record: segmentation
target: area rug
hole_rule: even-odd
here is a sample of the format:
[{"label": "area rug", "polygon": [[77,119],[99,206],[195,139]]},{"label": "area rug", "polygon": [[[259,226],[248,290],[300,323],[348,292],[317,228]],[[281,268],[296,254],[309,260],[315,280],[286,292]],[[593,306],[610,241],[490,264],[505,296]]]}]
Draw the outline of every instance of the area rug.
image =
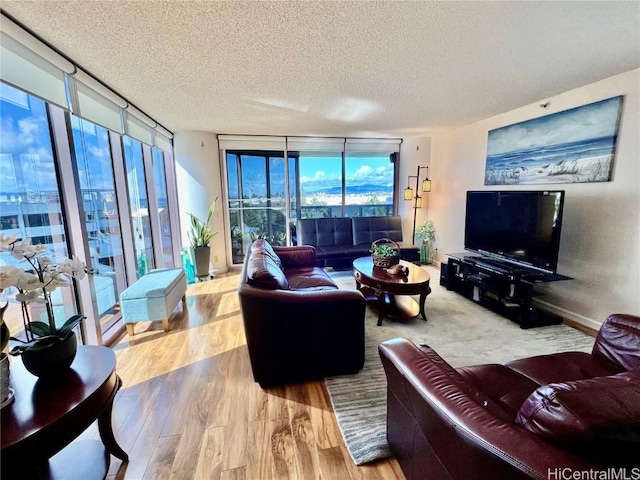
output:
[{"label": "area rug", "polygon": [[[358,374],[326,378],[326,384],[343,438],[355,464],[359,465],[391,455],[386,440],[386,379],[377,349],[379,343],[390,338],[404,337],[416,343],[425,343],[429,345],[454,367],[487,363],[503,363],[522,357],[566,351],[591,351],[595,339],[564,324],[523,330],[516,324],[439,285],[439,270],[429,266],[424,268],[430,273],[432,292],[426,300],[425,309],[428,322],[419,317],[405,321],[395,321],[385,318],[382,326],[376,326],[377,315],[368,307],[365,320],[365,366]],[[355,289],[355,282],[350,271],[329,273],[341,289]]]}]

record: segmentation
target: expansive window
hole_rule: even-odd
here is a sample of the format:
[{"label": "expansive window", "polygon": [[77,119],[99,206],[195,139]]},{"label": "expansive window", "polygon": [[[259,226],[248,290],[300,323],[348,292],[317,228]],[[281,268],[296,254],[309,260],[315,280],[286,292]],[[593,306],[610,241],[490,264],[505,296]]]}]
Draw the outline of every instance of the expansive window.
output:
[{"label": "expansive window", "polygon": [[298,163],[300,172],[299,179],[299,218],[336,217],[343,217],[343,185],[342,152],[293,152],[299,159]]},{"label": "expansive window", "polygon": [[[53,311],[58,323],[81,310],[86,317],[82,330],[85,342],[103,344],[105,323],[95,316],[115,318],[119,315],[117,301],[119,293],[139,275],[154,267],[154,257],[159,258],[164,266],[171,266],[178,253],[172,251],[171,239],[178,229],[175,172],[171,164],[172,134],[126,101],[114,91],[3,15],[2,49],[3,67],[0,71],[0,234],[7,236],[30,237],[33,243],[44,243],[50,258],[54,261],[73,255],[88,265],[89,275],[74,282],[73,288],[56,289],[53,293]],[[11,333],[17,335],[22,324],[19,304],[12,304],[3,317],[10,325],[13,318],[19,318]],[[6,252],[0,252],[0,264],[12,264],[18,261]],[[150,203],[153,208],[159,205],[158,211],[149,212],[147,185],[153,186],[154,197]],[[37,305],[31,303],[28,308],[38,317]],[[153,256],[154,248],[161,254]],[[174,213],[168,216],[167,207]]]},{"label": "expansive window", "polygon": [[230,152],[226,155],[230,229],[233,263],[241,263],[247,246],[257,238],[264,238],[276,245],[286,245],[287,239],[286,204],[286,170],[283,152]]},{"label": "expansive window", "polygon": [[[297,219],[308,218],[318,218],[393,215],[394,208],[395,161],[398,144],[379,142],[369,152],[359,143],[350,145],[343,139],[331,139],[299,138],[288,143],[300,149],[285,152],[265,150],[235,150],[227,147],[227,141],[223,141],[222,147],[225,151],[230,237],[233,264],[237,264],[243,261],[246,248],[255,238],[265,238],[276,245],[297,244],[296,225]],[[259,141],[262,146],[277,140],[261,137]]]},{"label": "expansive window", "polygon": [[132,221],[133,239],[136,257],[137,277],[139,278],[155,267],[150,221],[147,201],[148,197],[146,186],[142,147],[141,142],[126,136],[123,139],[130,209]]},{"label": "expansive window", "polygon": [[[20,238],[30,238],[33,244],[44,244],[52,261],[62,260],[68,257],[68,253],[57,172],[55,168],[48,113],[45,102],[37,98],[0,83],[0,105],[1,117],[0,140],[0,210],[2,214],[2,232],[5,236],[16,235]],[[60,288],[55,290],[52,296],[54,317],[59,326],[77,311],[73,288]],[[4,314],[12,335],[18,335],[23,330],[20,303],[14,302]],[[0,252],[0,264],[28,267],[25,262],[17,260],[7,252]],[[29,306],[32,318],[39,319],[46,318],[46,310],[33,301]],[[4,296],[14,293],[5,291]]]},{"label": "expansive window", "polygon": [[390,159],[390,153],[347,152],[345,156],[345,204],[346,216],[350,217],[369,216],[379,216],[392,215],[393,211],[394,176],[394,166]]}]

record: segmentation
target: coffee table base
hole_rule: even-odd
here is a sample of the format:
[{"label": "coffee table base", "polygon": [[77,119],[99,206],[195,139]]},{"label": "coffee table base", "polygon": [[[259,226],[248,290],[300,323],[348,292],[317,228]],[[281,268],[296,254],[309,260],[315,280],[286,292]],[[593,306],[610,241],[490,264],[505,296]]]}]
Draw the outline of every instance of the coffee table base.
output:
[{"label": "coffee table base", "polygon": [[406,296],[393,295],[385,292],[380,292],[370,288],[362,286],[360,290],[364,295],[368,305],[378,312],[378,320],[377,325],[380,327],[385,316],[404,319],[409,319],[417,316],[422,315],[424,321],[428,321],[424,311],[424,301],[423,297],[420,304],[410,297]]}]

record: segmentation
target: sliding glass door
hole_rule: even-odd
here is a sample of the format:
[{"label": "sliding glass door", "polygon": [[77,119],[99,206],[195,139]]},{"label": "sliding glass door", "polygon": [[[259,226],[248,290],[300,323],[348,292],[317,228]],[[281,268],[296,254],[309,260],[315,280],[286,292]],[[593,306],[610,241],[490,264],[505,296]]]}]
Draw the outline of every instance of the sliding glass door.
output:
[{"label": "sliding glass door", "polygon": [[76,165],[81,191],[90,256],[90,268],[93,273],[91,277],[94,283],[94,301],[103,334],[120,320],[119,295],[127,286],[126,269],[124,257],[120,214],[118,208],[109,132],[105,129],[85,120],[72,116],[73,143],[76,156]]}]

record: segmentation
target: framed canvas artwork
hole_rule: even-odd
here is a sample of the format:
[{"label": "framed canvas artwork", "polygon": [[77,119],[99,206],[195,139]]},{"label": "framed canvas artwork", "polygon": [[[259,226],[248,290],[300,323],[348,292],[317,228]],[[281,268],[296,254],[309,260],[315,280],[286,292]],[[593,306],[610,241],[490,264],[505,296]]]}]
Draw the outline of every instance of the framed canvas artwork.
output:
[{"label": "framed canvas artwork", "polygon": [[484,185],[556,184],[561,183],[600,182],[610,181],[616,146],[623,95],[489,131]]}]

